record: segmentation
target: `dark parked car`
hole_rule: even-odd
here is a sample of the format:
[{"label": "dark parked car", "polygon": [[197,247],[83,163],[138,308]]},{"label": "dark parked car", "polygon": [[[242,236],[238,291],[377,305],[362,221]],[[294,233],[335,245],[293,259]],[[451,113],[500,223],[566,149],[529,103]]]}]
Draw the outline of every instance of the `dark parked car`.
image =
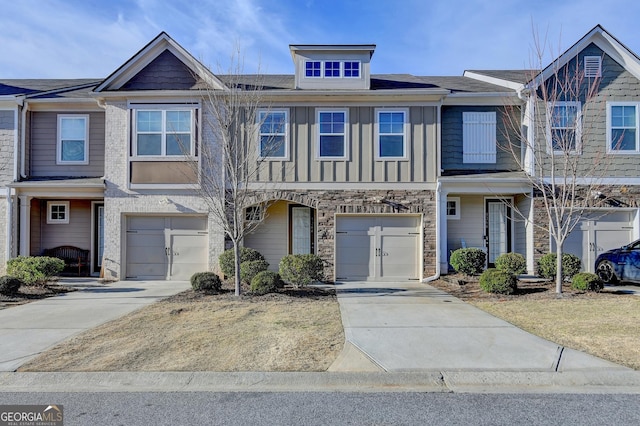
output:
[{"label": "dark parked car", "polygon": [[614,283],[621,281],[640,283],[640,239],[620,248],[610,250],[599,255],[596,260],[595,265],[597,275],[606,283]]}]

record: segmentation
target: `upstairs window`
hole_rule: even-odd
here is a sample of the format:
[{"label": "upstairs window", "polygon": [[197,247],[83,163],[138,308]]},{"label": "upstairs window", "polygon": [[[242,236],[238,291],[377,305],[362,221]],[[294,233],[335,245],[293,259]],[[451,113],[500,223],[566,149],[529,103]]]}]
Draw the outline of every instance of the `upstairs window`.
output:
[{"label": "upstairs window", "polygon": [[181,156],[194,154],[194,147],[193,140],[194,130],[193,109],[171,109],[135,109],[135,156]]},{"label": "upstairs window", "polygon": [[489,112],[463,112],[463,163],[496,163],[496,114],[494,110]]},{"label": "upstairs window", "polygon": [[583,60],[584,62],[584,76],[587,78],[596,78],[601,77],[601,72],[602,58],[599,56],[585,56]]},{"label": "upstairs window", "polygon": [[89,115],[58,115],[57,159],[57,164],[88,164],[88,145]]},{"label": "upstairs window", "polygon": [[324,65],[325,67],[324,76],[327,77],[340,77],[340,62],[336,61],[325,61]]},{"label": "upstairs window", "polygon": [[276,110],[274,111],[260,111],[258,115],[259,125],[259,154],[261,158],[266,158],[283,159],[287,157],[288,121],[286,110]]},{"label": "upstairs window", "polygon": [[344,77],[360,77],[360,62],[358,61],[346,61],[348,62],[344,62]]},{"label": "upstairs window", "polygon": [[406,159],[406,154],[407,130],[408,126],[407,122],[408,110],[376,110],[376,138],[377,144],[376,151],[378,159]]},{"label": "upstairs window", "polygon": [[563,153],[576,153],[580,151],[581,131],[581,102],[556,102],[549,106],[549,110],[550,122],[547,136],[553,151]]},{"label": "upstairs window", "polygon": [[617,153],[636,153],[640,152],[639,134],[638,123],[640,122],[639,111],[640,103],[632,102],[612,102],[607,104],[607,128],[608,152]]},{"label": "upstairs window", "polygon": [[334,111],[318,111],[318,147],[317,156],[321,159],[346,159],[347,155],[347,149],[346,145],[347,137],[347,111],[343,110],[338,110]]},{"label": "upstairs window", "polygon": [[306,61],[305,66],[305,77],[321,77],[321,62],[319,61]]}]

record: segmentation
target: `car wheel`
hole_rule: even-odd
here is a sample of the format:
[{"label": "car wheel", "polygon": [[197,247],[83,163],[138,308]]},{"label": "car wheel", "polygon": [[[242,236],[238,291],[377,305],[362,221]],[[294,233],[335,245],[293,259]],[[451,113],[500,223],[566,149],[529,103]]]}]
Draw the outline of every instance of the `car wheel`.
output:
[{"label": "car wheel", "polygon": [[609,261],[603,261],[598,264],[597,269],[597,274],[601,280],[605,283],[617,283],[618,279],[615,274],[613,266]]}]

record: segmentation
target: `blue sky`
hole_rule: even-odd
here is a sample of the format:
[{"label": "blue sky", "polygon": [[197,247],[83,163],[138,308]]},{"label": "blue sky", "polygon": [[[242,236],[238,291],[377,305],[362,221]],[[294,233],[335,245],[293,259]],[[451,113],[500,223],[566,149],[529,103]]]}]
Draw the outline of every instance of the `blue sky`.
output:
[{"label": "blue sky", "polygon": [[640,1],[636,0],[361,0],[202,0],[195,1],[161,0],[0,0],[0,78],[55,78],[106,77],[159,33],[165,31],[192,54],[214,70],[227,68],[234,47],[239,46],[245,61],[244,72],[293,73],[288,44],[377,44],[371,67],[373,73],[408,73],[416,75],[461,75],[465,69],[518,69],[535,65],[534,32],[547,41],[546,55],[555,55],[567,48],[599,23],[636,53],[640,53],[638,22],[640,18]]}]

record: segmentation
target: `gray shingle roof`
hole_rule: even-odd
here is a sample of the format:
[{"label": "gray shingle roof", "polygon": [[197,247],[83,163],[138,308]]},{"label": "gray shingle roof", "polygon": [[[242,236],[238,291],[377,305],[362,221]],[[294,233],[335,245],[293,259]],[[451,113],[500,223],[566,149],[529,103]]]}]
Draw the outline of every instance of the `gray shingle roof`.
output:
[{"label": "gray shingle roof", "polygon": [[[31,95],[42,92],[58,91],[66,93],[70,95],[78,91],[77,87],[90,85],[94,86],[100,83],[102,79],[0,79],[0,95]],[[86,94],[92,87],[88,89],[79,89]]]},{"label": "gray shingle roof", "polygon": [[472,72],[477,74],[481,74],[486,76],[504,80],[517,83],[525,84],[532,80],[540,71],[532,69],[522,69],[520,70],[467,70],[468,72]]}]

